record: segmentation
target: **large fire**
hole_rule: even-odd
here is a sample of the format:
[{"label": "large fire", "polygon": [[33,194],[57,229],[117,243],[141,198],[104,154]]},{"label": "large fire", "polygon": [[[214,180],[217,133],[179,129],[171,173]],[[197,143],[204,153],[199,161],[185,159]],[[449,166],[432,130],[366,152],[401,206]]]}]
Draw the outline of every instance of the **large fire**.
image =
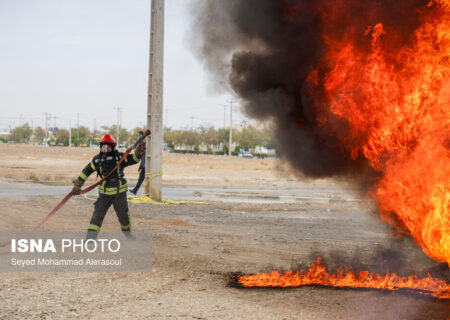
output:
[{"label": "large fire", "polygon": [[353,158],[364,157],[380,175],[371,194],[376,200],[383,220],[392,222],[401,231],[411,235],[429,256],[437,261],[450,263],[450,160],[450,0],[434,0],[424,10],[423,24],[414,32],[414,37],[401,45],[397,43],[401,36],[397,30],[386,29],[381,23],[368,27],[364,35],[368,41],[357,41],[358,37],[350,32],[337,36],[333,30],[333,12],[342,4],[338,0],[322,13],[324,28],[323,36],[326,46],[326,53],[321,61],[321,66],[312,71],[308,78],[311,88],[323,87],[321,91],[313,94],[319,125],[331,129],[340,142],[342,148]]},{"label": "large fire", "polygon": [[[221,83],[227,82],[239,97],[247,114],[261,120],[270,120],[274,124],[278,153],[297,170],[310,177],[332,177],[340,175],[357,175],[369,179],[364,185],[378,205],[381,218],[395,226],[396,231],[410,235],[430,258],[450,265],[450,0],[319,0],[209,0],[193,10],[196,14],[195,27],[202,35],[196,46],[207,67]],[[449,285],[436,279],[403,278],[391,273],[383,276],[367,273],[349,273],[327,274],[318,263],[305,276],[290,272],[280,275],[276,272],[258,276],[242,276],[239,281],[244,285],[276,285],[284,285],[290,281],[300,284],[310,284],[380,288],[417,288],[435,292]]]},{"label": "large fire", "polygon": [[[426,254],[438,262],[445,262],[450,265],[450,120],[450,0],[432,0],[423,9],[421,22],[412,36],[406,39],[399,31],[379,23],[367,26],[364,33],[351,29],[344,32],[336,31],[336,20],[341,22],[347,8],[345,0],[329,0],[318,10],[323,28],[321,35],[325,44],[324,55],[309,74],[307,80],[309,91],[313,99],[313,109],[319,126],[334,135],[339,143],[339,147],[353,159],[364,158],[378,174],[370,194],[377,202],[382,219],[392,223],[400,231],[410,235],[423,249]],[[330,274],[320,258],[305,272],[269,273],[239,276],[237,280],[243,287],[296,287],[309,285],[390,290],[408,289],[441,298],[450,299],[450,287],[448,283],[430,276],[421,280],[417,276],[401,277],[394,273],[377,274],[366,271],[355,273],[348,269],[340,268],[336,274]],[[295,19],[297,7],[291,4],[283,7],[283,15],[288,22]],[[347,19],[360,19],[350,15]],[[340,14],[341,21],[335,17]]]},{"label": "large fire", "polygon": [[439,279],[433,278],[430,275],[426,278],[420,279],[416,276],[405,277],[401,277],[393,273],[387,273],[383,275],[363,271],[355,273],[350,270],[341,268],[334,274],[329,273],[321,258],[318,258],[306,272],[296,271],[298,272],[287,271],[282,274],[275,270],[270,273],[259,274],[238,276],[236,279],[239,284],[244,287],[290,287],[313,286],[323,286],[345,288],[367,288],[383,290],[398,290],[405,289],[442,299],[450,299],[450,285],[444,281]]}]

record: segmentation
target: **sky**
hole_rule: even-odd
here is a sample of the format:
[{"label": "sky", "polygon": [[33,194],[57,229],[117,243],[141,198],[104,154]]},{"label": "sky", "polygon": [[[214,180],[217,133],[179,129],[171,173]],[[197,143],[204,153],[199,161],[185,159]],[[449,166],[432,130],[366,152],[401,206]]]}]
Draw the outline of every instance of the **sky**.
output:
[{"label": "sky", "polygon": [[[45,113],[51,114],[51,126],[64,127],[75,126],[79,123],[92,129],[117,123],[119,107],[121,111],[121,125],[129,129],[146,124],[150,18],[150,0],[0,0],[0,130],[14,127],[26,122],[34,127],[38,126],[45,127]],[[229,123],[229,108],[224,108],[232,94],[212,92],[210,84],[211,79],[201,63],[190,50],[190,19],[187,0],[165,0],[164,95],[164,125],[176,129],[214,125],[217,129]],[[239,105],[234,104],[233,126],[248,120],[240,111]]]}]

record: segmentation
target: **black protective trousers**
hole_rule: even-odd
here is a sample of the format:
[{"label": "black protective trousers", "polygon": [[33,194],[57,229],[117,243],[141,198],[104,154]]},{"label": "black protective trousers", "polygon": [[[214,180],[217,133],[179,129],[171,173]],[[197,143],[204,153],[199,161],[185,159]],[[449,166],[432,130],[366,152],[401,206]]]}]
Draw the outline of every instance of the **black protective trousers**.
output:
[{"label": "black protective trousers", "polygon": [[143,168],[140,170],[140,174],[136,185],[132,191],[135,195],[139,189],[145,178],[145,168]]},{"label": "black protective trousers", "polygon": [[98,233],[102,225],[105,215],[112,204],[115,210],[123,232],[131,232],[131,223],[129,213],[127,198],[127,193],[123,192],[115,195],[109,195],[99,194],[98,198],[94,204],[94,212],[90,221],[90,224],[88,229],[87,238],[92,239],[96,239]]}]

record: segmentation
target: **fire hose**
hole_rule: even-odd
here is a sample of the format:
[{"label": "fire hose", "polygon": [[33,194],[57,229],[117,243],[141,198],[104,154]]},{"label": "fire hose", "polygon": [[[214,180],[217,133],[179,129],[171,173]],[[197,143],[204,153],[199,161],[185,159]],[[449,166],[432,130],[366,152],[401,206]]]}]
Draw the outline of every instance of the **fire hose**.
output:
[{"label": "fire hose", "polygon": [[[106,180],[111,174],[117,170],[120,165],[124,160],[137,145],[141,143],[146,137],[150,135],[150,130],[147,129],[145,132],[143,132],[132,146],[128,148],[114,168],[103,178],[94,184],[80,191],[80,194],[84,194],[91,191]],[[37,230],[49,220],[73,195],[71,191],[64,197],[48,215],[33,228],[32,228],[30,232],[34,232]],[[7,242],[0,243],[0,247],[4,247],[10,243],[10,241],[5,241]]]}]

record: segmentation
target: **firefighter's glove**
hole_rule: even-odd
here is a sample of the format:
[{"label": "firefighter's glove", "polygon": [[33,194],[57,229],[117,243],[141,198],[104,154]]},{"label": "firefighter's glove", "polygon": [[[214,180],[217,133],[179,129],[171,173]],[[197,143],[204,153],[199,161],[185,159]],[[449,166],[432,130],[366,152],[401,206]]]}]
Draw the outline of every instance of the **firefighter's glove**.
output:
[{"label": "firefighter's glove", "polygon": [[73,180],[74,188],[73,186],[72,193],[74,195],[79,195],[81,190],[82,185],[83,187],[84,181],[82,179],[78,178]]},{"label": "firefighter's glove", "polygon": [[136,157],[140,159],[144,154],[146,150],[146,145],[144,141],[140,143],[139,143],[135,150],[135,153]]}]

